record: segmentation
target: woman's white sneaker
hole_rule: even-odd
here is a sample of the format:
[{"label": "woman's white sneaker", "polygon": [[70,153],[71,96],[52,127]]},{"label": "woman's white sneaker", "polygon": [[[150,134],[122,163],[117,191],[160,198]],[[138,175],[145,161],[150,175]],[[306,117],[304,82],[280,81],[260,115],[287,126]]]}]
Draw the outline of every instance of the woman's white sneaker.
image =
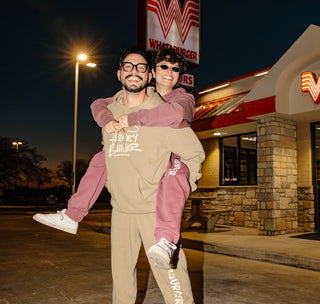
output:
[{"label": "woman's white sneaker", "polygon": [[46,214],[38,213],[33,216],[33,219],[38,222],[50,227],[67,232],[72,234],[76,234],[77,232],[78,226],[78,222],[77,222],[73,220],[65,214],[66,210],[67,209],[64,209],[60,211],[57,211],[57,213],[50,213]]},{"label": "woman's white sneaker", "polygon": [[171,260],[173,253],[176,250],[177,246],[170,242],[165,238],[161,238],[159,242],[156,244],[150,247],[147,252],[147,256],[149,260],[154,262],[156,267],[163,269],[167,269],[167,270],[171,269]]}]

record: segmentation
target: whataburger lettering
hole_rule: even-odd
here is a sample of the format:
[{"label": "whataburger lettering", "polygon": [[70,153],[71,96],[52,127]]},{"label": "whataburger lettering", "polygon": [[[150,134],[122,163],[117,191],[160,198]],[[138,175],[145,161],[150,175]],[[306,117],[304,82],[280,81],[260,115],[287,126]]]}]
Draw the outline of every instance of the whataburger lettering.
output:
[{"label": "whataburger lettering", "polygon": [[316,83],[314,75],[312,72],[308,71],[309,72],[304,72],[301,74],[301,78],[302,92],[309,92],[315,104],[320,104],[320,74]]},{"label": "whataburger lettering", "polygon": [[168,43],[166,43],[153,39],[150,38],[149,41],[149,47],[153,49],[157,49],[160,50],[165,49],[172,48],[178,53],[183,56],[187,59],[194,60],[198,61],[198,53],[194,51],[185,49],[180,47],[175,46]]}]

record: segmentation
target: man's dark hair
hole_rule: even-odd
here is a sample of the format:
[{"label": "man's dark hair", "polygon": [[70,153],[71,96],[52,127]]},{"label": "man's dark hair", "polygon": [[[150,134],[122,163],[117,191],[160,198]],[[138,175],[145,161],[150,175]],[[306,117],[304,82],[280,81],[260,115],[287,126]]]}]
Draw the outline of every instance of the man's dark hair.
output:
[{"label": "man's dark hair", "polygon": [[180,70],[180,75],[184,74],[187,71],[188,65],[183,56],[177,53],[176,52],[173,48],[169,48],[169,49],[162,50],[155,54],[152,59],[152,67],[154,70],[156,66],[159,62],[164,61],[166,61],[172,63],[172,64],[177,63],[178,63]]},{"label": "man's dark hair", "polygon": [[138,54],[142,56],[146,59],[147,62],[149,67],[150,67],[150,59],[146,52],[142,49],[137,47],[130,47],[126,49],[125,49],[121,55],[119,59],[119,67],[120,67],[123,61],[128,55],[133,54]]}]

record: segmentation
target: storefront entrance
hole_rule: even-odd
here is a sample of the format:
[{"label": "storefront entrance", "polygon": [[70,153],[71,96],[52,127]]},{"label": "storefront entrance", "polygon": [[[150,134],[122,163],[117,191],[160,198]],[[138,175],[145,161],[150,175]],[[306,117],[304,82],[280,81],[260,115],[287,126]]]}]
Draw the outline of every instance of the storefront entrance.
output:
[{"label": "storefront entrance", "polygon": [[314,175],[314,180],[315,200],[315,227],[318,231],[320,228],[320,123],[314,123],[316,124],[312,124],[313,141],[313,145]]}]

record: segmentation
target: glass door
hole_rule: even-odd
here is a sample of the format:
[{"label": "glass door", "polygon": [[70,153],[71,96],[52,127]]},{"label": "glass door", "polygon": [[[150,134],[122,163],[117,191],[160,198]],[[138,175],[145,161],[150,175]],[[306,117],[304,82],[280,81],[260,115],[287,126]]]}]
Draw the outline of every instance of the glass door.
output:
[{"label": "glass door", "polygon": [[313,140],[314,170],[314,180],[315,200],[315,223],[316,229],[320,229],[320,123],[316,123],[312,125]]}]

